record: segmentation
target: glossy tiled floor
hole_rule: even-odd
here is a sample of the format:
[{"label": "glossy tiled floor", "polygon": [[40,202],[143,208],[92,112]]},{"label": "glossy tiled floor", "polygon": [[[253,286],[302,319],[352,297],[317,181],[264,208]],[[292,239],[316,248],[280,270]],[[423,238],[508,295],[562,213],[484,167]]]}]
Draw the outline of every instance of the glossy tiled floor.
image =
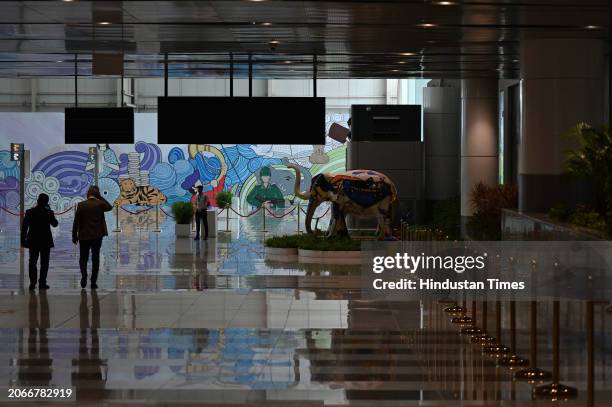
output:
[{"label": "glossy tiled floor", "polygon": [[[30,294],[22,289],[27,282],[27,256],[17,248],[16,220],[0,214],[0,391],[9,386],[75,386],[80,403],[143,404],[207,404],[274,406],[329,405],[500,406],[551,405],[550,401],[531,401],[532,384],[513,381],[510,369],[496,366],[496,359],[485,355],[453,326],[441,303],[385,303],[360,300],[358,266],[309,266],[268,262],[264,259],[260,218],[232,222],[233,233],[194,244],[194,255],[173,255],[173,223],[162,217],[162,233],[154,233],[154,214],[121,216],[121,233],[113,233],[104,242],[99,291],[80,291],[75,248],[69,241],[70,218],[62,219],[53,253],[48,292]],[[579,388],[578,399],[566,405],[587,405],[586,305],[582,303],[561,303],[560,377],[564,383]],[[594,305],[594,405],[612,405],[612,314],[605,312],[606,304]],[[551,303],[538,303],[538,367],[552,369]],[[530,354],[529,303],[516,303],[516,352],[525,358]],[[268,234],[291,233],[296,229],[295,219],[267,220]],[[503,343],[511,343],[509,303],[502,303],[499,318]],[[497,314],[495,304],[488,304],[487,326],[496,331]],[[482,304],[477,304],[477,320],[482,320]]]}]

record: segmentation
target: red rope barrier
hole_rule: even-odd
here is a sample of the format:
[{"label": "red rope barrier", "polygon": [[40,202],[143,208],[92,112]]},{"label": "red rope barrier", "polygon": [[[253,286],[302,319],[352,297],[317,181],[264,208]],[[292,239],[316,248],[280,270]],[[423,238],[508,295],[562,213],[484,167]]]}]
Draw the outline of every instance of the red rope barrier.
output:
[{"label": "red rope barrier", "polygon": [[16,213],[12,212],[6,208],[2,207],[0,207],[0,209],[1,209],[10,214],[11,215],[16,216],[20,216],[20,213]]},{"label": "red rope barrier", "polygon": [[174,219],[175,217],[171,214],[167,212],[163,209],[164,208],[160,206],[160,208],[161,212],[162,212],[167,216]]},{"label": "red rope barrier", "polygon": [[296,208],[295,205],[292,209],[279,216],[272,212],[270,209],[266,208],[265,208],[269,215],[277,219],[281,219],[287,216],[293,212]]},{"label": "red rope barrier", "polygon": [[259,212],[262,208],[261,207],[250,213],[246,215],[243,215],[237,212],[232,208],[230,206],[230,210],[236,214],[241,217],[247,218],[254,215]]},{"label": "red rope barrier", "polygon": [[57,215],[59,216],[64,214],[72,210],[73,208],[74,207],[69,207],[69,208],[62,212],[56,213],[54,214]]},{"label": "red rope barrier", "polygon": [[[327,209],[321,216],[317,217],[313,217],[313,219],[318,221],[319,220],[328,214],[330,207],[327,208]],[[300,209],[301,209],[303,214],[307,215],[307,212],[305,210],[304,211],[300,205]]]},{"label": "red rope barrier", "polygon": [[121,206],[120,205],[120,209],[121,209],[126,212],[132,215],[137,215],[148,211],[152,209],[152,207],[148,207],[145,209],[138,211],[133,212],[126,209]]}]

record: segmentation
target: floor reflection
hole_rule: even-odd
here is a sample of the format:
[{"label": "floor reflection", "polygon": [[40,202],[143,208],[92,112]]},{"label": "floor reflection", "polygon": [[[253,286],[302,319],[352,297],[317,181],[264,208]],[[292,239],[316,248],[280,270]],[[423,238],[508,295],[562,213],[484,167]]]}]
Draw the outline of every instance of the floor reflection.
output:
[{"label": "floor reflection", "polygon": [[[24,292],[23,265],[28,255],[17,250],[16,230],[3,223],[0,237],[0,289],[0,384],[28,386],[75,386],[80,403],[108,401],[120,404],[146,404],[156,402],[178,405],[201,402],[264,405],[303,405],[307,401],[328,405],[537,406],[550,406],[549,401],[532,402],[532,383],[512,381],[512,370],[498,366],[496,359],[486,355],[453,325],[440,303],[367,301],[361,298],[359,267],[307,265],[266,260],[257,219],[232,224],[233,233],[193,244],[193,255],[174,255],[171,223],[162,223],[162,233],[153,232],[150,220],[122,219],[122,232],[105,239],[99,291],[79,290],[75,247],[65,241],[69,220],[64,219],[57,236],[48,280],[53,289],[34,293]],[[533,337],[537,344],[539,368],[552,369],[551,304],[544,301],[538,304],[537,331],[531,336],[529,303],[516,303],[514,325],[509,322],[508,302],[500,305],[499,321],[491,303],[487,317],[488,330],[500,327],[499,335],[506,344],[512,336],[518,355],[529,356]],[[585,303],[561,303],[561,374],[564,383],[579,388],[579,399],[566,405],[586,406]],[[605,311],[609,304],[599,304],[594,307],[596,361],[594,369],[595,398],[602,406],[612,399],[611,314]],[[269,219],[266,227],[274,233],[289,233],[296,225]]]},{"label": "floor reflection", "polygon": [[107,361],[100,358],[100,343],[98,331],[100,327],[100,304],[96,290],[91,290],[91,320],[90,317],[90,308],[88,305],[88,295],[85,290],[81,290],[80,296],[79,313],[79,336],[78,357],[72,359],[72,370],[71,381],[76,390],[77,400],[88,399],[100,400],[104,398],[104,392],[107,375]]},{"label": "floor reflection", "polygon": [[17,362],[18,367],[17,384],[21,386],[49,386],[52,376],[52,360],[49,353],[49,342],[47,333],[50,326],[49,309],[46,292],[43,290],[37,295],[30,295],[28,303],[28,321],[29,329],[21,331],[27,336],[26,345],[20,350]]}]

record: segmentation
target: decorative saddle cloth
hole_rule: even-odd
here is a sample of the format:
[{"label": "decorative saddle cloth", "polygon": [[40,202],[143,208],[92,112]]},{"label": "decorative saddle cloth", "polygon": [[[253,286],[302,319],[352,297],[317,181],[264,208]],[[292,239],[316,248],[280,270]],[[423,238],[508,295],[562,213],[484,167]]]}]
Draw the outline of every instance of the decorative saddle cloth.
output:
[{"label": "decorative saddle cloth", "polygon": [[355,170],[350,172],[334,176],[332,179],[332,183],[336,184],[345,194],[349,198],[357,204],[363,207],[369,207],[379,202],[389,196],[394,195],[389,181],[386,176],[377,172],[366,170]]}]

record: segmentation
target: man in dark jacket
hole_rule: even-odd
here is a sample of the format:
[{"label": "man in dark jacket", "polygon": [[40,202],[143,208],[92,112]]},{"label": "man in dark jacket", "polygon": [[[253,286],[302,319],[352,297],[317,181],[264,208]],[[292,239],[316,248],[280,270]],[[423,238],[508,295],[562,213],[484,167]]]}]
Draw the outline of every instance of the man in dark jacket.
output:
[{"label": "man in dark jacket", "polygon": [[49,288],[46,281],[49,265],[50,251],[54,244],[50,226],[57,227],[58,222],[49,206],[49,195],[42,193],[38,196],[37,206],[26,211],[22,225],[21,234],[21,243],[22,247],[29,248],[29,276],[30,282],[29,289],[34,291],[38,275],[37,268],[38,260],[40,256],[40,275],[38,279],[39,284],[39,288],[44,290]]},{"label": "man in dark jacket", "polygon": [[105,217],[105,212],[112,211],[112,205],[101,196],[98,186],[91,186],[88,191],[86,200],[79,203],[75,215],[72,232],[72,240],[74,244],[79,243],[80,252],[79,263],[81,274],[81,287],[85,289],[87,282],[87,267],[90,250],[92,257],[91,289],[97,289],[97,278],[99,269],[100,251],[103,237],[108,235]]}]

